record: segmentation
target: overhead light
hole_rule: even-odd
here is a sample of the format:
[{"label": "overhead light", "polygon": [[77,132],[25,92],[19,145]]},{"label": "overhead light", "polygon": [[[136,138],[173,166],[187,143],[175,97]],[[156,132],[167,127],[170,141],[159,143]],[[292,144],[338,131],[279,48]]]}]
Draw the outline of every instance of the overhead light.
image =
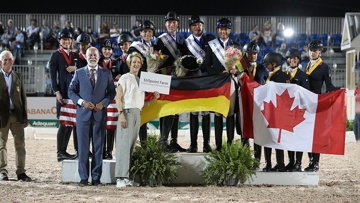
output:
[{"label": "overhead light", "polygon": [[284,35],[285,37],[289,37],[293,36],[294,32],[293,29],[289,28],[284,30]]}]

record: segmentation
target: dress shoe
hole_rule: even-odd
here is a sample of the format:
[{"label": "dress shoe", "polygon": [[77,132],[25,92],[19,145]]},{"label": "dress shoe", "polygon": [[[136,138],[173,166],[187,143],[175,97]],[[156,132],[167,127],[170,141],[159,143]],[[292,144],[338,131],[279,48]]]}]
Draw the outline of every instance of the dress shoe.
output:
[{"label": "dress shoe", "polygon": [[93,180],[92,183],[92,185],[98,187],[96,186],[101,186],[102,185],[100,181],[101,180]]},{"label": "dress shoe", "polygon": [[58,162],[60,162],[64,160],[71,160],[76,158],[76,155],[71,155],[66,152],[58,152],[57,154],[57,158]]},{"label": "dress shoe", "polygon": [[106,160],[108,158],[107,153],[103,153],[103,160]]},{"label": "dress shoe", "polygon": [[76,150],[73,156],[74,156],[74,159],[77,159],[78,157],[78,151]]},{"label": "dress shoe", "polygon": [[174,149],[169,145],[168,144],[165,148],[164,152],[167,153],[175,153],[179,150]]},{"label": "dress shoe", "polygon": [[304,171],[309,172],[317,172],[319,170],[319,166],[318,162],[314,162],[310,163],[308,167],[304,169]]},{"label": "dress shoe", "polygon": [[208,153],[212,151],[211,147],[209,146],[211,145],[206,144],[208,145],[204,145],[203,147],[203,151],[204,153]]},{"label": "dress shoe", "polygon": [[177,142],[173,142],[169,144],[171,145],[170,146],[171,148],[180,152],[186,152],[186,149],[182,148]]},{"label": "dress shoe", "polygon": [[301,172],[302,171],[301,164],[302,163],[296,162],[293,166],[293,167],[289,169],[289,172]]},{"label": "dress shoe", "polygon": [[198,149],[197,150],[197,146],[194,146],[190,145],[188,149],[187,148],[186,152],[191,153],[196,153]]},{"label": "dress shoe", "polygon": [[7,174],[3,172],[4,173],[0,173],[0,181],[8,181],[9,179]]},{"label": "dress shoe", "polygon": [[270,172],[272,168],[271,165],[271,163],[266,163],[265,167],[262,169],[264,172]]},{"label": "dress shoe", "polygon": [[113,159],[112,152],[108,152],[106,153],[107,157],[108,160],[112,160]]},{"label": "dress shoe", "polygon": [[30,176],[29,178],[25,173],[21,173],[23,174],[20,174],[17,176],[19,181],[20,180],[27,182],[30,182],[31,180]]},{"label": "dress shoe", "polygon": [[293,167],[294,166],[294,162],[292,162],[290,161],[285,167],[286,172],[287,171],[290,171]]},{"label": "dress shoe", "polygon": [[77,184],[81,187],[89,186],[88,185],[88,181],[86,180],[82,180]]},{"label": "dress shoe", "polygon": [[272,168],[269,170],[272,172],[286,172],[284,163],[280,163],[282,164],[277,164]]}]

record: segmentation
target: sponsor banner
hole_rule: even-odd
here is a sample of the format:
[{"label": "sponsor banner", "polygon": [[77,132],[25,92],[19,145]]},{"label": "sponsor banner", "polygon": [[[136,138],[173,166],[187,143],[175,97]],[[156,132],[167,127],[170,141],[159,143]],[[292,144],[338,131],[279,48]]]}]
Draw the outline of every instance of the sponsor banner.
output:
[{"label": "sponsor banner", "polygon": [[51,127],[56,128],[60,125],[59,124],[58,120],[45,120],[39,119],[41,120],[33,119],[29,119],[29,125],[32,127]]},{"label": "sponsor banner", "polygon": [[51,120],[56,119],[56,98],[54,97],[27,97],[28,118],[29,119],[49,119]]}]

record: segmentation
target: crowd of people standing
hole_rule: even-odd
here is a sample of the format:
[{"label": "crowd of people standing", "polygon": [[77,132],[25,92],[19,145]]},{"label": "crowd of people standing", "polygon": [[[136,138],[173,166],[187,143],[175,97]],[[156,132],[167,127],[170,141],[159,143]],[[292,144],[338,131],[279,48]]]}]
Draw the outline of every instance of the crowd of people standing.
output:
[{"label": "crowd of people standing", "polygon": [[[102,164],[103,159],[112,159],[112,151],[115,143],[116,149],[116,163],[115,176],[117,180],[117,188],[136,185],[129,177],[128,171],[136,140],[139,135],[141,143],[147,138],[146,124],[140,127],[140,114],[143,106],[149,105],[161,96],[157,91],[153,93],[153,100],[144,102],[144,91],[139,90],[139,78],[142,71],[147,71],[146,54],[151,50],[155,50],[169,56],[156,73],[180,77],[202,76],[222,74],[228,74],[235,78],[239,75],[241,70],[236,66],[230,71],[224,66],[224,54],[228,48],[233,47],[243,51],[245,60],[244,73],[260,84],[265,85],[268,81],[297,84],[317,94],[321,94],[321,87],[325,81],[327,91],[332,91],[336,89],[331,82],[330,67],[322,61],[321,54],[323,46],[321,42],[315,39],[308,44],[310,60],[304,72],[298,68],[302,53],[296,49],[291,49],[285,54],[289,61],[289,68],[285,73],[281,69],[283,55],[275,52],[270,52],[263,57],[263,63],[258,63],[258,54],[260,49],[255,40],[249,42],[243,47],[237,42],[229,38],[233,25],[228,18],[220,18],[215,24],[217,35],[205,34],[204,29],[204,22],[198,15],[192,15],[188,20],[188,25],[191,32],[190,36],[186,38],[179,34],[177,30],[180,22],[178,14],[172,10],[164,17],[165,31],[153,41],[155,34],[155,24],[149,20],[142,21],[138,26],[140,40],[134,41],[129,34],[118,34],[117,42],[123,53],[122,57],[116,58],[112,57],[114,45],[108,38],[116,33],[111,33],[108,24],[103,24],[99,39],[100,49],[93,47],[94,37],[89,33],[79,33],[75,39],[75,32],[69,28],[62,29],[56,37],[59,48],[52,53],[49,61],[51,84],[56,96],[57,117],[60,118],[63,106],[68,103],[73,103],[76,107],[76,126],[60,125],[57,135],[57,161],[68,159],[78,159],[78,172],[81,180],[79,186],[88,186],[89,170],[92,178],[91,184],[97,186],[101,184]],[[198,152],[197,136],[199,125],[198,116],[202,117],[202,128],[204,139],[202,152],[210,152],[210,116],[212,112],[191,112],[190,121],[190,129],[191,145],[186,149],[178,144],[178,135],[179,115],[171,115],[160,118],[160,143],[166,153],[183,152],[194,153]],[[271,159],[271,149],[265,147],[264,151],[266,164],[263,171],[302,171],[301,163],[302,152],[288,151],[289,163],[284,165],[284,151],[276,149],[276,165],[272,168]],[[239,125],[238,92],[240,87],[235,79],[231,83],[230,107],[225,125],[228,144],[231,144],[235,133],[242,134]],[[185,76],[178,76],[172,67],[175,61],[189,55],[201,60],[195,64],[198,68],[188,72]],[[214,112],[215,140],[215,150],[221,151],[224,115]],[[107,127],[107,122],[109,118],[108,110],[112,103],[117,107],[116,115],[117,119],[116,130]],[[310,162],[305,171],[319,171],[320,154],[309,153]],[[0,172],[4,181],[7,174],[3,148],[6,143],[0,141]],[[75,154],[68,154],[67,147],[72,131],[74,139]],[[255,158],[261,159],[262,146],[254,144]],[[31,180],[24,172],[22,165],[18,172],[18,178],[24,180]],[[0,136],[7,136],[8,127],[3,128],[6,123],[1,123]],[[11,100],[6,100],[10,112],[20,113],[17,108],[11,108]],[[6,64],[9,59],[9,55],[2,54],[0,60]],[[26,126],[26,110],[21,118]],[[74,43],[79,47],[77,53],[72,50]],[[272,34],[264,31],[264,38]],[[1,75],[8,76],[9,72],[4,71]],[[249,145],[249,140],[243,139],[244,143]],[[90,166],[89,157],[93,160]],[[5,87],[4,92],[10,92]],[[91,151],[88,143],[92,144]],[[167,140],[171,134],[170,142]],[[268,37],[267,44],[271,41]],[[8,125],[13,121],[9,120]]]}]

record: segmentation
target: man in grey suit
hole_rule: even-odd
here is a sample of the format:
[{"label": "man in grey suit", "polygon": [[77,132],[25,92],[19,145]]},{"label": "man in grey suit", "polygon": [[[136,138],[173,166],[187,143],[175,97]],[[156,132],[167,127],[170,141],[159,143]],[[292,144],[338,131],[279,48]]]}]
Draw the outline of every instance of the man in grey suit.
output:
[{"label": "man in grey suit", "polygon": [[27,101],[23,78],[21,74],[12,70],[14,59],[11,52],[5,50],[0,55],[0,63],[1,67],[0,74],[0,142],[0,181],[5,181],[9,180],[8,176],[7,165],[7,150],[6,146],[8,138],[8,133],[10,129],[13,136],[16,155],[15,156],[17,180],[22,180],[28,182],[32,179],[25,174],[25,158],[26,156],[24,134],[24,127],[27,127],[28,123],[27,110]]},{"label": "man in grey suit", "polygon": [[100,180],[102,172],[102,161],[103,145],[106,128],[107,115],[106,108],[116,95],[111,71],[97,65],[100,57],[98,50],[94,47],[90,47],[86,53],[86,57],[88,65],[76,71],[69,87],[68,94],[71,100],[78,105],[76,117],[78,140],[78,172],[81,180],[78,185],[82,187],[88,185],[89,171],[89,149],[90,137],[92,140],[92,146],[93,152],[91,166],[92,185],[97,186],[101,184]]}]

